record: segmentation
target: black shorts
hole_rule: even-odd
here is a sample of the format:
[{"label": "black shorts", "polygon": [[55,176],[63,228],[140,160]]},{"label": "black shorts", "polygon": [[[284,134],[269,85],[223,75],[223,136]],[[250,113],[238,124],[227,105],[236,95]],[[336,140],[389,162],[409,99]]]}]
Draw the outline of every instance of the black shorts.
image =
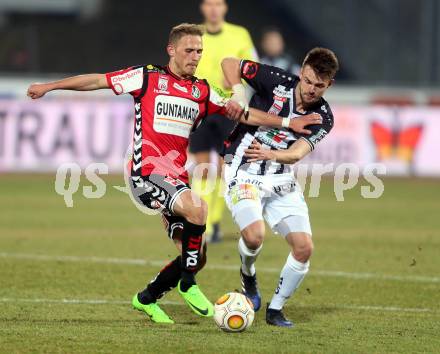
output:
[{"label": "black shorts", "polygon": [[229,135],[235,126],[236,122],[232,121],[221,115],[212,115],[207,117],[206,117],[197,130],[190,135],[189,146],[189,150],[191,153],[208,152],[214,150],[219,154],[222,150],[224,141]]},{"label": "black shorts", "polygon": [[149,209],[159,211],[163,214],[168,215],[174,215],[173,207],[175,202],[180,194],[186,190],[190,190],[190,186],[186,183],[178,179],[172,177],[154,174],[140,177],[134,176],[130,177],[131,183],[131,191],[134,198],[139,204]]}]

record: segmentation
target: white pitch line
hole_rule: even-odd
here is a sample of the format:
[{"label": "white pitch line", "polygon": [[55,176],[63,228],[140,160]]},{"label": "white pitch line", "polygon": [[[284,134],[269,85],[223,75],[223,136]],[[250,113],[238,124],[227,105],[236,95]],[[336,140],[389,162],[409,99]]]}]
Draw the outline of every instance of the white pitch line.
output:
[{"label": "white pitch line", "polygon": [[[10,253],[0,252],[0,258],[12,258],[39,261],[81,262],[86,262],[106,264],[138,265],[159,266],[165,265],[167,261],[123,258],[109,258],[89,256],[90,257],[70,256],[45,255],[18,253]],[[369,273],[352,272],[321,270],[311,270],[310,276],[335,277],[339,277],[353,279],[369,279],[408,282],[440,283],[440,277],[424,276],[404,276]],[[220,270],[237,271],[239,265],[207,264],[206,269]],[[281,269],[268,267],[258,267],[258,272],[269,273],[279,273]]]},{"label": "white pitch line", "polygon": [[354,279],[373,279],[386,280],[408,282],[415,282],[436,283],[440,283],[440,277],[422,276],[405,276],[391,275],[371,273],[341,272],[343,271],[324,271],[320,270],[314,271],[312,269],[311,274],[323,276],[342,277]]},{"label": "white pitch line", "polygon": [[[19,299],[11,298],[0,298],[0,303],[46,303],[51,304],[49,303],[62,304],[86,304],[97,305],[101,304],[120,305],[127,305],[132,303],[130,301],[118,300],[93,299],[57,299],[37,298],[31,299],[33,298],[17,298]],[[174,301],[160,301],[161,304],[170,305],[182,305],[184,304]]]},{"label": "white pitch line", "polygon": [[95,299],[97,300],[89,299],[53,299],[37,298],[33,299],[17,298],[19,299],[11,298],[0,298],[0,302],[5,303],[46,303],[51,304],[49,303],[62,304],[113,304],[117,305],[122,304],[126,305],[131,303],[129,301],[115,300],[101,300]]},{"label": "white pitch line", "polygon": [[87,262],[96,263],[111,264],[134,265],[141,265],[162,266],[166,264],[166,261],[150,260],[139,259],[119,258],[107,258],[91,256],[68,256],[46,255],[31,254],[15,253],[6,253],[2,252],[4,253],[0,253],[0,257],[5,258],[11,258],[31,260],[40,261],[48,261],[71,262]]},{"label": "white pitch line", "polygon": [[[130,305],[131,301],[121,300],[89,299],[66,299],[28,298],[0,298],[0,303],[24,303],[57,304],[63,304],[72,305],[76,304],[91,305]],[[347,305],[329,304],[328,307],[337,309],[346,310],[377,311],[395,312],[416,313],[440,314],[440,311],[429,308],[410,308],[391,306],[379,306],[357,305]],[[166,301],[158,301],[164,305],[174,305],[181,306],[186,305],[182,302],[170,301],[164,300]],[[306,305],[296,304],[293,306],[304,308],[310,308],[321,307],[321,305]]]},{"label": "white pitch line", "polygon": [[391,306],[368,306],[364,305],[360,306],[354,305],[337,305],[334,307],[344,309],[360,310],[371,311],[379,311],[400,312],[404,312],[425,313],[429,313],[440,314],[440,311],[434,310],[436,309],[422,308],[406,308]]}]

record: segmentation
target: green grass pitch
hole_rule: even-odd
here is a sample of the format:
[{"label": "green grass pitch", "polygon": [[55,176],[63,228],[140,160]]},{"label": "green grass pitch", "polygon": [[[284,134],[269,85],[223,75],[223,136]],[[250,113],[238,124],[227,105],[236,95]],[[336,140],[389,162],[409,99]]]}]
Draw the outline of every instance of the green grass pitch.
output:
[{"label": "green grass pitch", "polygon": [[[159,217],[142,215],[132,204],[128,196],[110,186],[123,184],[123,178],[116,176],[106,178],[107,192],[102,199],[86,199],[79,192],[73,196],[74,208],[67,208],[61,196],[54,193],[54,175],[2,175],[0,179],[0,353],[329,353],[440,352],[440,180],[400,179],[385,179],[385,193],[380,199],[362,199],[359,186],[345,194],[346,202],[337,202],[334,197],[332,180],[323,180],[319,198],[308,199],[314,236],[315,249],[309,274],[299,290],[289,301],[285,313],[296,325],[294,329],[281,329],[266,325],[263,311],[257,313],[254,325],[244,333],[228,334],[217,329],[212,319],[198,318],[186,306],[175,290],[163,298],[163,307],[177,323],[171,326],[155,325],[130,306],[131,297],[154,276],[167,259],[176,256],[175,248],[165,235]],[[239,232],[226,212],[223,227],[225,238],[223,243],[209,247],[207,268],[198,276],[198,283],[213,302],[224,293],[240,287],[236,246]],[[284,239],[268,233],[257,267],[264,303],[269,301],[288,253]]]}]

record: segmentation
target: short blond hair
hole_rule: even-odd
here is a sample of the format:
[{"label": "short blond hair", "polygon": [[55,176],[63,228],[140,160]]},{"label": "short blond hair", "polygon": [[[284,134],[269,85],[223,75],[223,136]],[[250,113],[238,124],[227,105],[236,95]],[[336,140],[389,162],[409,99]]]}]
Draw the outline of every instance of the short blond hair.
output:
[{"label": "short blond hair", "polygon": [[182,23],[172,28],[169,35],[169,43],[172,44],[176,44],[183,36],[188,35],[203,36],[204,32],[203,28],[200,25],[187,23]]}]

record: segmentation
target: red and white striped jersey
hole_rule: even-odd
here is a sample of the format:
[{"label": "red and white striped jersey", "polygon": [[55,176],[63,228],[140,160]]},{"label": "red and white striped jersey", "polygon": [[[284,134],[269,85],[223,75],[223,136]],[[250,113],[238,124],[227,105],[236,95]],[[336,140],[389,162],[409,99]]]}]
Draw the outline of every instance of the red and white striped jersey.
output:
[{"label": "red and white striped jersey", "polygon": [[188,174],[185,168],[189,135],[201,122],[207,115],[218,114],[224,114],[225,98],[209,86],[206,80],[200,80],[194,77],[187,79],[183,79],[173,74],[168,67],[163,67],[152,65],[141,65],[106,74],[108,85],[117,95],[128,93],[134,97],[135,114],[133,144],[133,151],[131,171],[131,176],[146,176],[152,174],[156,174],[178,178],[188,183]]}]

